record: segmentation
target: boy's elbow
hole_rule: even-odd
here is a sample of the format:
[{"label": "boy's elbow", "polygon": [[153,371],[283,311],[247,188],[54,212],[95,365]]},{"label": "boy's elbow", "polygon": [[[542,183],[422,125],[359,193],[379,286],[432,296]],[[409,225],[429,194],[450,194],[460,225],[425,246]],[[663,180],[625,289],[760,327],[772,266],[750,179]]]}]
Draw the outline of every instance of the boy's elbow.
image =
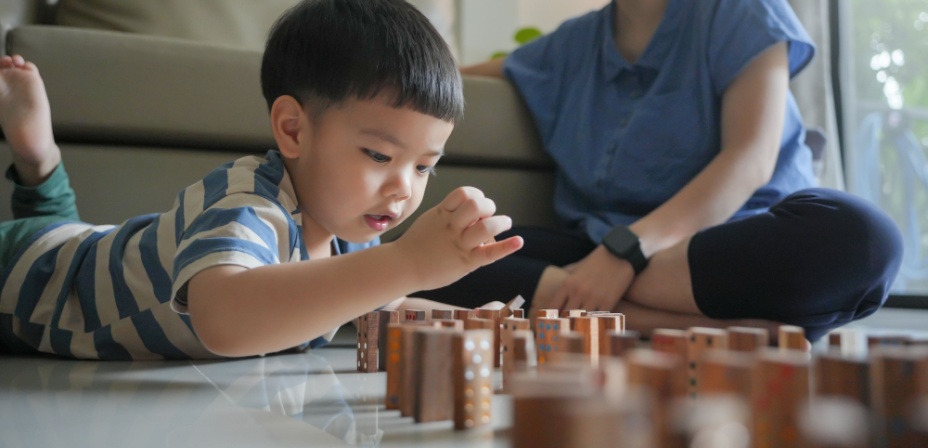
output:
[{"label": "boy's elbow", "polygon": [[253,353],[249,353],[245,346],[244,342],[235,331],[229,331],[222,322],[217,322],[202,310],[196,310],[191,305],[190,314],[191,323],[195,334],[202,345],[213,354],[224,357],[241,357],[253,355]]}]

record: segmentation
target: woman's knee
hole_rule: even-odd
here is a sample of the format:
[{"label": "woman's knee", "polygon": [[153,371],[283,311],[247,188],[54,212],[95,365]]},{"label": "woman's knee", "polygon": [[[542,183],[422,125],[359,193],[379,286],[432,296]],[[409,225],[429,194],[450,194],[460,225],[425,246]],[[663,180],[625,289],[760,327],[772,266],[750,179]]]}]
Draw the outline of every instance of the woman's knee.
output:
[{"label": "woman's knee", "polygon": [[780,210],[770,210],[775,213],[784,212],[792,214],[801,222],[805,223],[805,230],[811,238],[812,251],[821,252],[817,255],[810,254],[821,265],[815,272],[823,283],[839,290],[846,288],[842,294],[831,297],[843,297],[832,304],[836,310],[851,311],[852,320],[874,313],[884,303],[901,264],[903,253],[902,235],[898,227],[888,215],[864,199],[842,191],[823,189],[810,189],[797,193],[784,200]]},{"label": "woman's knee", "polygon": [[797,221],[805,224],[804,232],[813,237],[813,246],[819,248],[828,248],[827,255],[833,263],[846,264],[856,268],[854,273],[865,276],[869,273],[882,273],[876,277],[884,277],[886,273],[895,276],[901,262],[903,251],[902,235],[898,227],[889,216],[868,201],[854,195],[836,190],[816,188],[802,191],[790,196],[770,211],[774,213],[788,213],[796,217]]}]

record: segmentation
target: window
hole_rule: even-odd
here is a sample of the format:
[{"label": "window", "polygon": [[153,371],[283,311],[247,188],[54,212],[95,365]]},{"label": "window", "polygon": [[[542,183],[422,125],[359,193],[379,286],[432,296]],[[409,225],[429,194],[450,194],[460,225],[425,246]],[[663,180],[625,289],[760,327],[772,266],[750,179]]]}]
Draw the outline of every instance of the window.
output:
[{"label": "window", "polygon": [[893,288],[894,295],[915,296],[928,296],[928,159],[925,154],[928,143],[928,4],[923,0],[833,0],[832,10],[837,18],[841,96],[844,159],[848,189],[872,201],[894,218],[903,233],[906,251],[902,267]]}]

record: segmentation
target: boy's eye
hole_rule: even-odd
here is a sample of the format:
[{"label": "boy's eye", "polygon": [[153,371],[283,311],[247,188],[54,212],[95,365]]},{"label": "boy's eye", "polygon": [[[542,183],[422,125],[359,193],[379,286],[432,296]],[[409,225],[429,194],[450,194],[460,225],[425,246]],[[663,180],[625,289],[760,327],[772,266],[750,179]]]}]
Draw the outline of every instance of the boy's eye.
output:
[{"label": "boy's eye", "polygon": [[417,168],[418,172],[422,174],[437,175],[437,172],[434,166],[420,165],[418,165]]},{"label": "boy's eye", "polygon": [[392,159],[387,156],[372,150],[366,149],[361,150],[370,157],[373,161],[380,163],[384,163],[388,162]]}]

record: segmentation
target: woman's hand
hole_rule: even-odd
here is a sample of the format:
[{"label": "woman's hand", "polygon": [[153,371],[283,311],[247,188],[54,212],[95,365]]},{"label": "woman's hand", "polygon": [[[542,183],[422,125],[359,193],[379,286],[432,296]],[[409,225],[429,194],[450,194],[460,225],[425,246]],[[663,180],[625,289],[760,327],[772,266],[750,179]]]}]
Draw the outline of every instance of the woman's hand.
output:
[{"label": "woman's hand", "polygon": [[604,246],[600,245],[582,260],[564,268],[569,274],[547,303],[545,307],[565,310],[576,309],[583,309],[589,311],[613,311],[635,278],[634,269],[627,261],[617,258],[608,252]]}]

